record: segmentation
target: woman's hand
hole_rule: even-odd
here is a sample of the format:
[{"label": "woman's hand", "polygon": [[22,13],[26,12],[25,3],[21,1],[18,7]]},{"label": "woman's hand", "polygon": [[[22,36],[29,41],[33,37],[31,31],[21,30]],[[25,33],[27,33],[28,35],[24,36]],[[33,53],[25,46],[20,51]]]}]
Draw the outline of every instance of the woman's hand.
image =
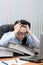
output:
[{"label": "woman's hand", "polygon": [[27,33],[31,35],[32,35],[32,33],[28,25],[26,25],[27,29]]},{"label": "woman's hand", "polygon": [[21,23],[17,23],[14,27],[14,33],[18,33],[18,32],[20,29],[22,24]]}]

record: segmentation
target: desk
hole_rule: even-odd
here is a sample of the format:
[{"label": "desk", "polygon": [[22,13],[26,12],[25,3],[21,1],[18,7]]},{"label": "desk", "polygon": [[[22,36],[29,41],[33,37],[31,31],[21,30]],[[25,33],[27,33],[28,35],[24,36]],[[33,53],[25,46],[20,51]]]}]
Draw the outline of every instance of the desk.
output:
[{"label": "desk", "polygon": [[[21,65],[43,65],[43,63],[36,63],[28,62],[24,64]],[[0,61],[4,61],[11,60],[18,58],[19,57],[14,57],[12,58],[0,58]],[[14,65],[15,65],[15,64],[14,63]]]}]

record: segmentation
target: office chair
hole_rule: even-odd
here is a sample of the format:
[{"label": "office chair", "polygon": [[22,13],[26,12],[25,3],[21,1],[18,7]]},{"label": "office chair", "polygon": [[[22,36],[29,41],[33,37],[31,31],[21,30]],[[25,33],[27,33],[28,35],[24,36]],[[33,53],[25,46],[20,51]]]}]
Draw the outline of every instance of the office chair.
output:
[{"label": "office chair", "polygon": [[0,40],[2,36],[2,35],[7,32],[15,30],[14,29],[14,25],[12,24],[4,24],[6,25],[1,25],[0,28]]}]

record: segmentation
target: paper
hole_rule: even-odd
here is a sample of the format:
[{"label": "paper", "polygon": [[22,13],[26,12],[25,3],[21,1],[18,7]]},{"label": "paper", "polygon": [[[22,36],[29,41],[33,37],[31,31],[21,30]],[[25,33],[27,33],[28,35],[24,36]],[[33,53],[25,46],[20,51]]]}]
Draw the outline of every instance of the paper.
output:
[{"label": "paper", "polygon": [[6,65],[4,64],[3,64],[0,60],[0,65]]},{"label": "paper", "polygon": [[21,65],[27,63],[27,61],[20,60],[18,57],[16,60],[17,61],[17,65]]},{"label": "paper", "polygon": [[1,64],[0,65],[21,65],[27,63],[27,61],[20,60],[18,57],[17,59],[16,59],[5,61],[0,62]]}]

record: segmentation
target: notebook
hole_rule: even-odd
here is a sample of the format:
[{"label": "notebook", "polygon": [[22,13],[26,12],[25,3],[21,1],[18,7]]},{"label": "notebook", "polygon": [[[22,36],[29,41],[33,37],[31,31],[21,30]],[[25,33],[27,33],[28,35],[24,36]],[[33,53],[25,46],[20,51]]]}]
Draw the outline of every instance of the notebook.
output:
[{"label": "notebook", "polygon": [[40,35],[40,40],[39,51],[38,55],[28,56],[26,56],[20,57],[20,59],[29,61],[34,62],[43,62],[43,34]]}]

